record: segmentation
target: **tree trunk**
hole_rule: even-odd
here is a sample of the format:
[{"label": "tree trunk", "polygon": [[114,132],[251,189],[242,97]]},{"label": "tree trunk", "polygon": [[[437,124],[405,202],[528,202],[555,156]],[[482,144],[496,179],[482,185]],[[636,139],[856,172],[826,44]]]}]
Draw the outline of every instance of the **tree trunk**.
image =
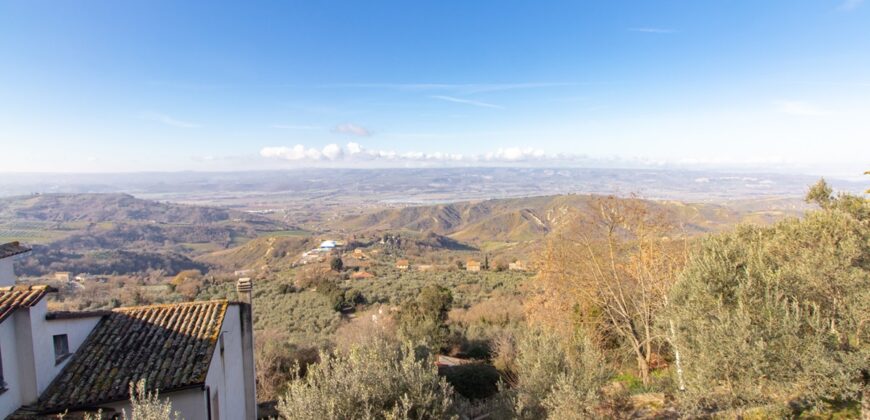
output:
[{"label": "tree trunk", "polygon": [[642,382],[645,387],[649,386],[650,379],[649,364],[646,359],[643,355],[638,355],[637,358],[638,367],[641,375]]},{"label": "tree trunk", "polygon": [[679,350],[675,343],[676,339],[675,329],[673,320],[669,320],[670,334],[670,343],[674,350],[675,361],[677,378],[678,378],[678,386],[680,391],[685,391],[685,384],[682,367],[681,354]]}]

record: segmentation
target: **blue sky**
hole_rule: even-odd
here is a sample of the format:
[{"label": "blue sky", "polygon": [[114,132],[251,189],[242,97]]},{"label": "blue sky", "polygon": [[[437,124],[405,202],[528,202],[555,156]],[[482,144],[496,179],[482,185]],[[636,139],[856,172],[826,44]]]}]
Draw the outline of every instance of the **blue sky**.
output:
[{"label": "blue sky", "polygon": [[0,1],[0,171],[237,170],[318,166],[557,165],[743,168],[848,175],[870,167],[870,5],[858,0],[746,1],[593,1],[583,2],[457,1],[177,2],[163,1]]}]

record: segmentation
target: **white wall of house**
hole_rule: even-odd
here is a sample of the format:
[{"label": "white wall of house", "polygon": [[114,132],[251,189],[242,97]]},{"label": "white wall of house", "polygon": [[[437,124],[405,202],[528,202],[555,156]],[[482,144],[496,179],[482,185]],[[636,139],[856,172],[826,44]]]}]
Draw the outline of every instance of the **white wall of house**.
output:
[{"label": "white wall of house", "polygon": [[19,373],[17,343],[14,325],[15,314],[0,322],[0,358],[2,358],[2,365],[3,377],[6,383],[7,390],[0,394],[0,418],[5,418],[20,407],[22,400]]},{"label": "white wall of house", "polygon": [[32,328],[35,332],[34,337],[34,349],[36,361],[37,393],[41,395],[48,386],[72,358],[68,357],[60,363],[56,363],[53,339],[53,335],[66,334],[68,338],[68,348],[70,353],[75,353],[98,323],[101,318],[97,316],[93,317],[74,319],[46,320],[45,316],[48,311],[44,300],[31,309]]},{"label": "white wall of house", "polygon": [[33,403],[72,358],[68,358],[57,365],[54,353],[53,334],[67,334],[69,350],[73,354],[81,345],[99,321],[100,317],[60,320],[46,320],[47,304],[44,299],[28,309],[19,309],[0,324],[0,350],[2,357],[4,378],[9,389],[0,395],[0,418],[4,418],[22,406]]},{"label": "white wall of house", "polygon": [[[222,338],[218,340],[206,380],[206,385],[210,392],[212,415],[212,420],[237,419],[251,419],[255,418],[255,413],[247,413],[244,401],[248,393],[245,388],[245,377],[242,332],[239,305],[229,305],[225,315],[222,327]],[[221,350],[221,339],[223,342],[223,353]]]},{"label": "white wall of house", "polygon": [[17,383],[11,385],[20,388],[20,399],[22,404],[34,401],[38,398],[36,383],[35,367],[36,365],[33,346],[33,331],[31,325],[31,314],[29,310],[25,309],[20,309],[15,311],[11,317],[14,323],[15,342],[17,355],[18,373]]},{"label": "white wall of house", "polygon": [[15,284],[16,278],[13,267],[13,257],[9,257],[0,259],[0,287],[11,286]]}]

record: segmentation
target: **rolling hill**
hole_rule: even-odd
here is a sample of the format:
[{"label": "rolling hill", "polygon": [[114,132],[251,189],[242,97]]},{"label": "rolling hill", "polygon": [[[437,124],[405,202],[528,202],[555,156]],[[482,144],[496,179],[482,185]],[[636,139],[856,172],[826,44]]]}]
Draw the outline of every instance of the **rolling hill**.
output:
[{"label": "rolling hill", "polygon": [[[541,239],[576,215],[588,214],[593,195],[565,195],[487,200],[381,210],[368,214],[349,218],[335,225],[340,229],[350,232],[411,230],[421,232],[432,232],[464,242],[479,244],[495,241],[504,242],[523,242]],[[647,205],[662,212],[674,222],[684,228],[686,233],[691,235],[720,230],[742,222],[766,223],[786,217],[799,215],[807,207],[790,198],[759,203],[751,200],[724,204],[686,203],[675,201],[643,201]]]},{"label": "rolling hill", "polygon": [[104,273],[127,273],[159,268],[169,273],[188,268],[205,269],[204,264],[191,260],[193,256],[231,247],[248,241],[261,235],[289,229],[284,223],[263,216],[219,208],[173,204],[140,199],[126,194],[45,194],[0,199],[0,240],[20,240],[36,246],[30,260],[21,262],[22,273],[26,275],[39,275],[54,271]]}]

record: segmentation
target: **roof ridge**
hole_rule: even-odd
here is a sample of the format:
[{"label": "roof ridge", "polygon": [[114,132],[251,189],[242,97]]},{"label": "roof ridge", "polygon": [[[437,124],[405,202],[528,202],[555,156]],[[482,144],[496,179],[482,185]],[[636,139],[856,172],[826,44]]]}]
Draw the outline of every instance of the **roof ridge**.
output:
[{"label": "roof ridge", "polygon": [[204,305],[208,304],[229,303],[228,299],[212,299],[214,300],[185,302],[165,303],[145,305],[113,308],[111,312],[122,312],[135,310],[152,309],[158,309],[182,306]]}]

